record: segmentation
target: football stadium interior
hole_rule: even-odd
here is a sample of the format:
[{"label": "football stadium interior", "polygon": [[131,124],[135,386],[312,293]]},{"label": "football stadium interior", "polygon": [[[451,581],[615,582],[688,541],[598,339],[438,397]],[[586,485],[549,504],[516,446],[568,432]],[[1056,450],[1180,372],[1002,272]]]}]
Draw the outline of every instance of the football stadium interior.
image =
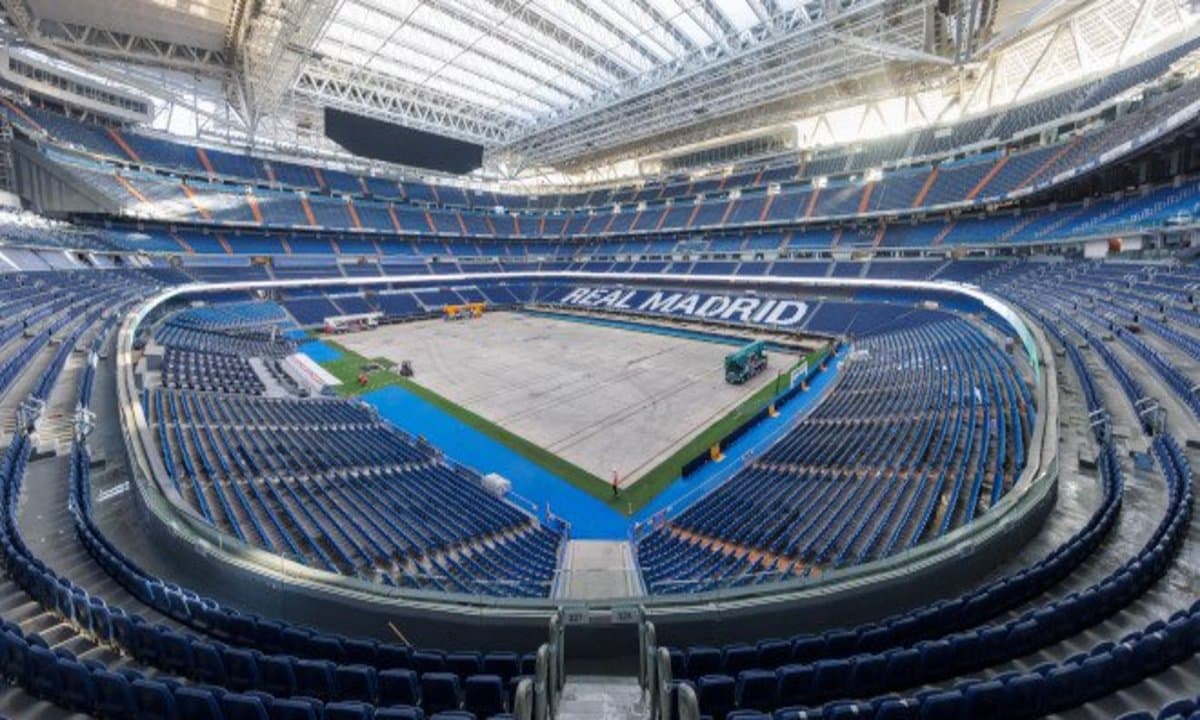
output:
[{"label": "football stadium interior", "polygon": [[0,718],[140,720],[1072,720],[1200,719],[1200,522],[1192,515],[1200,447],[1200,3],[1196,0],[0,0]]}]

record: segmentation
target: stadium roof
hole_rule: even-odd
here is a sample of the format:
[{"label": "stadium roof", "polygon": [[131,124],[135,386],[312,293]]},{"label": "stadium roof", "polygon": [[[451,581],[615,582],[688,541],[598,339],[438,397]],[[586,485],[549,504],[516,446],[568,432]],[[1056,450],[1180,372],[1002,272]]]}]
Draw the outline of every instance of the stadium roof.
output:
[{"label": "stadium roof", "polygon": [[[44,47],[215,78],[247,135],[261,134],[282,116],[316,118],[315,108],[331,106],[482,144],[490,160],[514,167],[568,167],[637,156],[787,121],[821,105],[929,86],[933,77],[951,83],[956,73],[1040,32],[1048,41],[1025,48],[1013,72],[1032,72],[1044,54],[1055,61],[1069,38],[1050,35],[1071,22],[1070,44],[1077,49],[1075,71],[1082,73],[1089,37],[1115,35],[1122,48],[1137,27],[1152,27],[1157,34],[1191,0],[978,0],[949,4],[962,12],[948,17],[937,0],[87,0],[0,0],[12,24]],[[1091,14],[1104,22],[1075,22]],[[1026,91],[1026,81],[1005,80]]]},{"label": "stadium roof", "polygon": [[[667,130],[689,120],[736,111],[810,85],[869,70],[892,58],[946,62],[926,52],[928,3],[883,0],[439,0],[335,0],[297,74],[295,91],[315,102],[371,112],[480,143],[493,150],[514,150],[528,161],[554,162]],[[836,42],[839,37],[854,38],[858,43]]]},{"label": "stadium roof", "polygon": [[224,45],[225,30],[235,0],[89,0],[25,0],[35,16],[44,21],[81,28],[104,28],[122,32],[130,36],[152,38],[169,43],[188,45],[220,52]]}]

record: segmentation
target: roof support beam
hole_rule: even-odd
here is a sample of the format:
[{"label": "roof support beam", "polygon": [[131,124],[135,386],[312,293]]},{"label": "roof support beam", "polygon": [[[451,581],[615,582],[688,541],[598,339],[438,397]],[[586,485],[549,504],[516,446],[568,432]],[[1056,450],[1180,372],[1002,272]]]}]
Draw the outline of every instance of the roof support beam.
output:
[{"label": "roof support beam", "polygon": [[1124,34],[1122,41],[1121,47],[1118,53],[1118,61],[1123,58],[1134,36],[1145,24],[1149,8],[1152,4],[1152,0],[1141,0],[1138,6],[1134,21],[1130,25]]},{"label": "roof support beam", "polygon": [[256,125],[258,117],[273,112],[293,85],[323,29],[331,17],[339,0],[263,0],[257,3],[243,41],[236,49],[235,61],[238,72],[244,76],[243,85],[249,98],[252,117],[248,119],[252,127]]},{"label": "roof support beam", "polygon": [[642,57],[647,64],[652,67],[660,63],[661,59],[647,48],[639,37],[631,35],[615,25],[597,11],[589,4],[581,0],[564,0],[581,14],[600,27],[619,38],[635,52]]},{"label": "roof support beam", "polygon": [[1004,32],[997,35],[975,51],[975,56],[984,56],[993,49],[1000,47],[1021,35],[1028,28],[1032,26],[1047,14],[1061,5],[1066,0],[1042,0],[1034,8],[1023,13],[1020,21],[1015,23]]},{"label": "roof support beam", "polygon": [[0,0],[0,4],[15,27],[29,42],[41,46],[51,46],[67,52],[94,57],[103,57],[219,77],[226,75],[225,56],[219,52],[84,25],[59,22],[36,17],[25,0]]},{"label": "roof support beam", "polygon": [[538,33],[546,36],[576,54],[593,63],[611,76],[619,80],[623,80],[633,76],[634,72],[623,64],[615,61],[607,52],[563,27],[556,21],[529,7],[528,0],[486,0],[496,9],[507,15],[512,16]]},{"label": "roof support beam", "polygon": [[955,64],[952,59],[936,55],[919,50],[894,44],[884,41],[841,33],[834,33],[833,36],[839,41],[856,46],[866,51],[877,54],[882,57],[947,66],[951,66]]},{"label": "roof support beam", "polygon": [[[496,24],[480,18],[479,13],[470,10],[470,2],[455,3],[440,3],[435,5],[436,12],[468,27],[477,32],[490,34],[494,39],[528,55],[556,73],[548,78],[544,75],[531,72],[530,68],[498,58],[494,54],[478,51],[509,69],[545,84],[564,96],[573,96],[576,92],[565,84],[564,80],[569,79],[575,83],[594,89],[605,87],[607,80],[597,77],[596,73],[581,72],[577,67],[566,62],[550,48],[534,43],[529,43],[520,37],[519,31],[515,31],[506,24]],[[389,11],[368,0],[369,6],[386,15]],[[426,30],[429,24],[409,19]]]},{"label": "roof support beam", "polygon": [[720,29],[723,36],[727,38],[737,34],[737,30],[720,9],[714,4],[713,0],[700,0],[700,4],[705,13],[709,15]]},{"label": "roof support beam", "polygon": [[[508,103],[518,106],[525,112],[531,115],[537,115],[545,112],[552,106],[545,101],[529,95],[525,89],[514,86],[506,81],[494,77],[486,79],[482,87],[474,86],[465,89],[484,95],[490,96],[498,103]],[[406,48],[411,52],[390,54],[384,60],[385,64],[401,66],[415,78],[427,79],[430,74],[427,68],[415,64],[408,60],[416,51],[405,44],[396,42],[397,47]],[[375,38],[374,30],[344,19],[339,22],[354,30],[356,36]],[[421,26],[422,30],[445,42],[453,44],[459,42],[436,30]],[[480,53],[489,61],[506,68],[511,67],[506,61],[486,53]],[[497,87],[507,90],[518,98],[528,98],[532,103],[522,102],[507,95],[501,96],[494,92]],[[361,47],[348,47],[340,40],[336,41],[328,37],[323,42],[361,51]],[[357,65],[358,69],[366,69],[373,62],[364,62]],[[516,74],[525,75],[523,71],[515,70]],[[425,81],[417,81],[417,84],[425,85]]]},{"label": "roof support beam", "polygon": [[644,13],[653,19],[658,26],[666,30],[673,39],[688,51],[695,51],[699,47],[684,33],[679,30],[672,21],[661,13],[648,0],[633,0],[634,4]]},{"label": "roof support beam", "polygon": [[[768,103],[847,76],[850,63],[859,62],[858,70],[878,67],[884,58],[906,56],[921,63],[934,57],[921,53],[926,41],[928,1],[899,4],[882,0],[851,0],[826,17],[824,5],[808,4],[783,13],[770,25],[761,24],[728,39],[729,44],[713,43],[667,66],[660,66],[597,97],[587,104],[553,116],[522,131],[520,136],[500,149],[513,153],[531,153],[530,164],[559,162],[570,154],[589,155],[614,142],[625,144],[654,133]],[[863,39],[849,54],[840,34]],[[805,63],[794,62],[799,53],[804,55]],[[829,33],[835,22],[839,37]]]},{"label": "roof support beam", "polygon": [[681,0],[680,4],[682,5],[687,16],[705,32],[714,44],[721,44],[727,38],[717,20],[696,3],[689,0]]},{"label": "roof support beam", "polygon": [[768,10],[762,0],[747,0],[747,4],[755,15],[759,23],[766,23],[770,21],[771,12]]},{"label": "roof support beam", "polygon": [[476,104],[455,99],[421,86],[328,59],[305,66],[297,80],[294,94],[322,105],[330,105],[473,142],[494,144],[512,131],[513,118],[480,107]]},{"label": "roof support beam", "polygon": [[44,19],[38,19],[36,23],[36,32],[45,39],[63,48],[91,56],[109,58],[213,76],[222,76],[226,74],[225,55],[220,52],[87,26]]}]

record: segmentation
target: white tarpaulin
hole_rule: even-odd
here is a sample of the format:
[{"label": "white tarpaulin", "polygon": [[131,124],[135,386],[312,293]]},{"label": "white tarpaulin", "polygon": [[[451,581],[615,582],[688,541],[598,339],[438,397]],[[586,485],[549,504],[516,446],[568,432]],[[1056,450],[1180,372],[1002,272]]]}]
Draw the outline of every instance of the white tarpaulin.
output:
[{"label": "white tarpaulin", "polygon": [[302,353],[295,353],[284,359],[284,366],[289,374],[312,393],[317,394],[326,386],[341,384],[340,380],[321,367],[309,357]]}]

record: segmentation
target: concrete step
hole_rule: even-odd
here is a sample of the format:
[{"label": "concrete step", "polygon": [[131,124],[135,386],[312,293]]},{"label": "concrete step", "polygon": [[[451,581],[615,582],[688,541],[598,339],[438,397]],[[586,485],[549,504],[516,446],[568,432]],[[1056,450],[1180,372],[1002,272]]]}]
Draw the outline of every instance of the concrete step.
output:
[{"label": "concrete step", "polygon": [[557,720],[644,720],[649,717],[649,707],[643,707],[641,691],[636,679],[632,677],[623,678],[590,676],[571,676],[564,687],[557,714]]}]

